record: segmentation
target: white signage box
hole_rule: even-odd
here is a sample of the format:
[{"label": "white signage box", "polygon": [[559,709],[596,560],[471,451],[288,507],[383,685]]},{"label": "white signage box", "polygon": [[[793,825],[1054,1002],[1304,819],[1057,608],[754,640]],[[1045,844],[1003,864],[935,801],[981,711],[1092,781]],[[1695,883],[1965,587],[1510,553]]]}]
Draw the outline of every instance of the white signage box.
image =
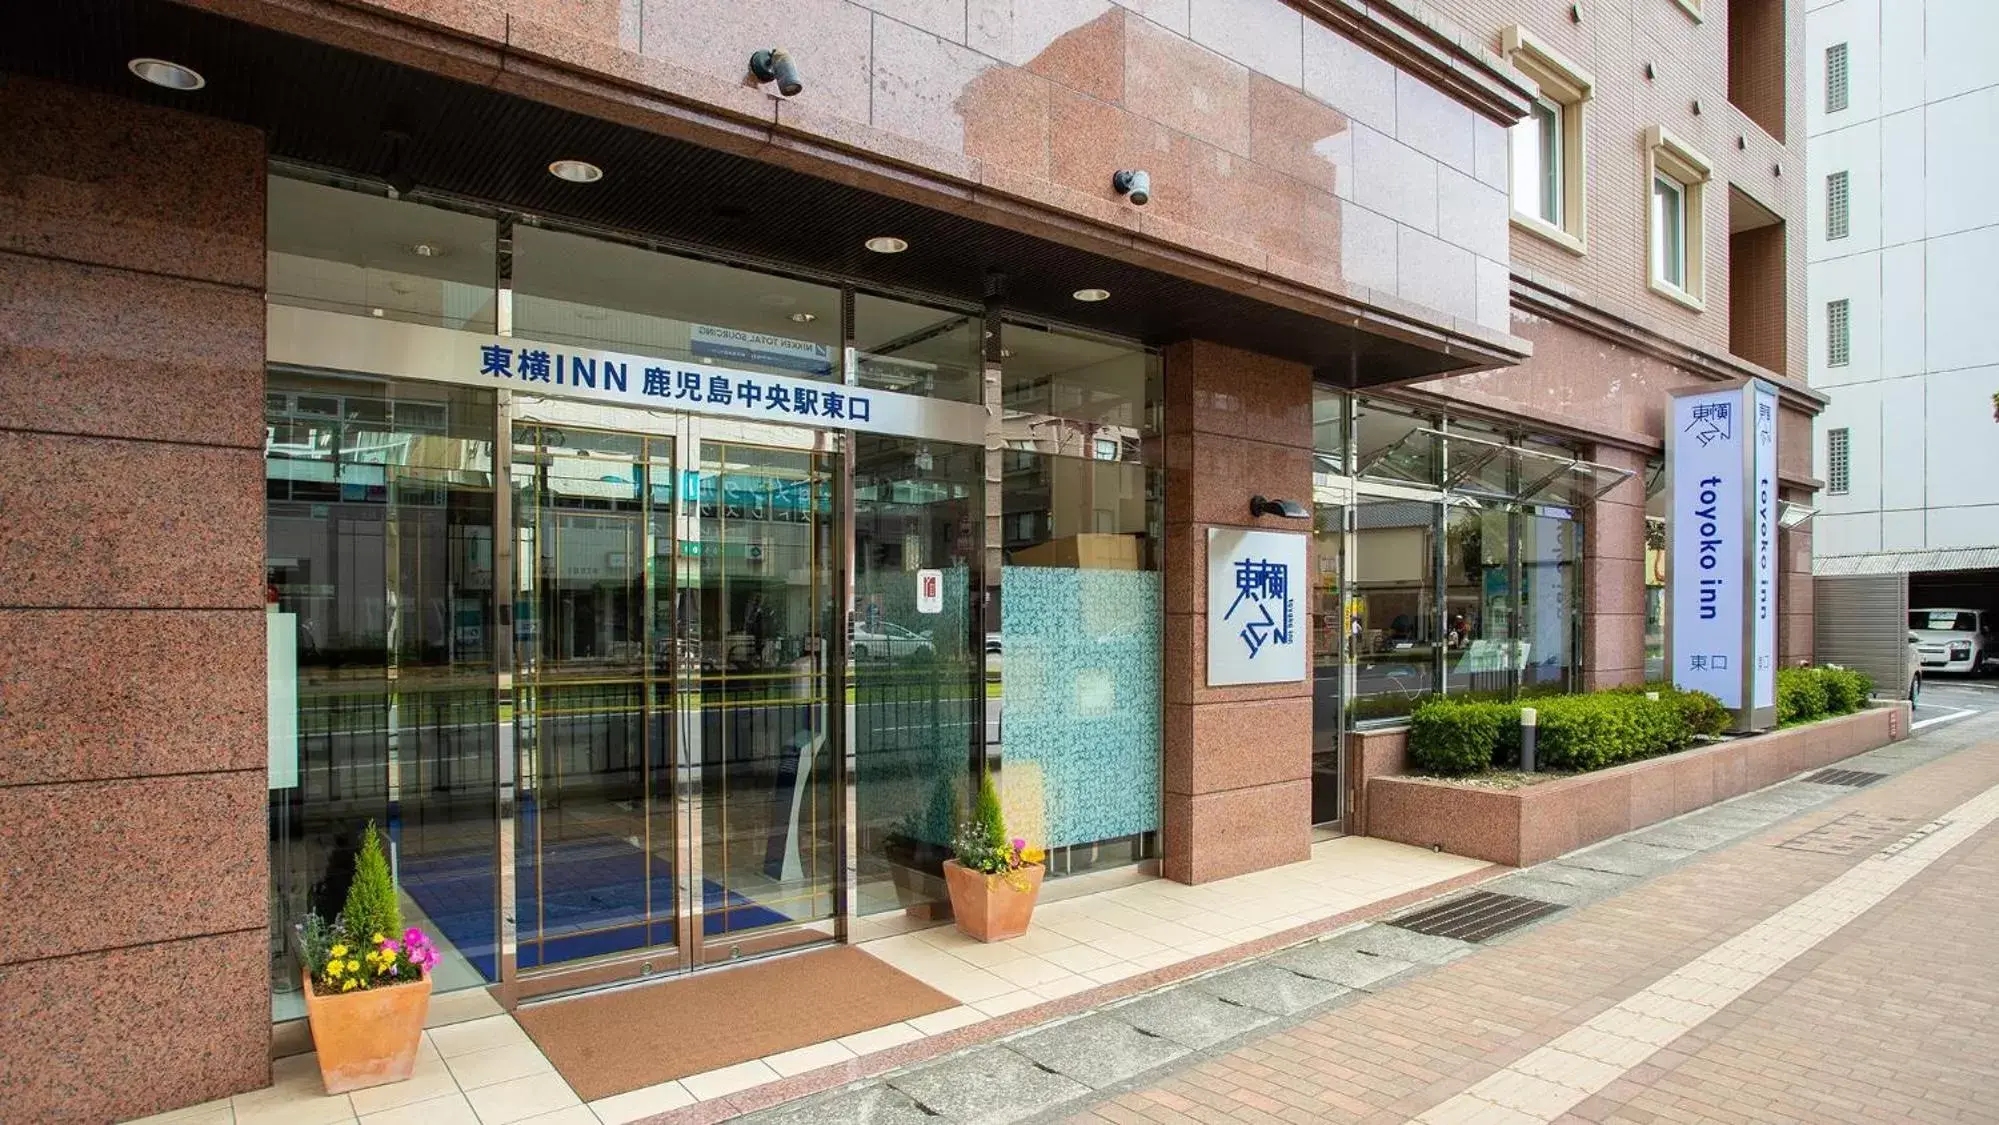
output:
[{"label": "white signage box", "polygon": [[1677,687],[1711,693],[1736,715],[1737,730],[1763,729],[1774,725],[1777,624],[1777,391],[1758,379],[1673,392],[1667,442],[1670,547],[1667,558],[1669,605],[1667,649],[1671,680]]},{"label": "white signage box", "polygon": [[943,613],[943,577],[941,569],[926,569],[917,570],[917,599],[916,608],[918,613],[929,615]]},{"label": "white signage box", "polygon": [[1307,538],[1304,533],[1220,528],[1208,529],[1207,680],[1208,686],[1300,682],[1306,678],[1306,638],[1308,629]]}]

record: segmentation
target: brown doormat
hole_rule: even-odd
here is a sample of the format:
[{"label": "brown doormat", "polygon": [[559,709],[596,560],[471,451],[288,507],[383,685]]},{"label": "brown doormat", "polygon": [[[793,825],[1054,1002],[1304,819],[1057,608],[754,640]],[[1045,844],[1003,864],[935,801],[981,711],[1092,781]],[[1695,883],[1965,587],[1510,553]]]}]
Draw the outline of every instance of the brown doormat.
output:
[{"label": "brown doormat", "polygon": [[582,1099],[589,1101],[956,1007],[959,1002],[853,946],[838,946],[660,983],[517,1009],[515,1017]]}]

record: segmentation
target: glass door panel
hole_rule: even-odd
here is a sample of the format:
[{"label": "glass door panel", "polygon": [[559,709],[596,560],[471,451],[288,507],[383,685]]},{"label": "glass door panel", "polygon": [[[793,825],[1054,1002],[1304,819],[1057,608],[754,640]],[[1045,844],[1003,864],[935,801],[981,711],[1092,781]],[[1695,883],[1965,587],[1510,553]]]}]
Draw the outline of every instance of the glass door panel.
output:
[{"label": "glass door panel", "polygon": [[1313,640],[1313,739],[1311,773],[1311,821],[1316,825],[1338,821],[1343,813],[1341,798],[1346,660],[1357,607],[1343,601],[1343,584],[1346,506],[1338,504],[1316,503],[1313,547],[1315,564],[1312,586]]},{"label": "glass door panel", "polygon": [[406,921],[433,934],[443,958],[434,977],[440,991],[497,980],[496,826],[493,792],[493,443],[494,396],[483,391],[272,369],[267,382],[267,573],[272,692],[292,705],[271,777],[271,825],[273,1018],[302,1015],[292,928],[310,910],[330,918],[342,909],[360,836],[370,820],[385,834]]},{"label": "glass door panel", "polygon": [[701,429],[689,543],[682,547],[695,588],[680,603],[699,623],[685,638],[698,664],[699,829],[702,933],[712,949],[704,961],[747,953],[743,936],[832,918],[838,819],[834,799],[834,750],[829,734],[826,667],[835,584],[830,454],[731,442],[720,425]]},{"label": "glass door panel", "polygon": [[[858,915],[900,908],[925,917],[949,898],[941,877],[953,833],[969,806],[971,768],[977,751],[978,696],[986,690],[980,660],[988,639],[975,636],[972,598],[977,525],[982,516],[983,449],[858,434],[853,440],[853,569],[854,619],[850,632],[852,738],[855,752],[858,859]],[[920,589],[927,571],[936,589]]]},{"label": "glass door panel", "polygon": [[651,564],[656,529],[671,523],[670,439],[523,425],[515,428],[516,624],[520,771],[516,874],[520,966],[524,969],[638,949],[672,940],[675,845],[667,771],[670,726],[657,714],[672,696],[656,691],[655,620],[659,597]]}]

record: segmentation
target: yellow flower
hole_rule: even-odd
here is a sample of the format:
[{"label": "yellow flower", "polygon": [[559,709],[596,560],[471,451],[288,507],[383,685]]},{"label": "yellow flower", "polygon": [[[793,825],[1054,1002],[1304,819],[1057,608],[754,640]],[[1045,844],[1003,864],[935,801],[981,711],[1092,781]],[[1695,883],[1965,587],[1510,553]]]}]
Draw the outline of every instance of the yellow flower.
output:
[{"label": "yellow flower", "polygon": [[337,958],[345,957],[348,952],[347,947],[343,944],[335,944],[329,952],[331,956]]},{"label": "yellow flower", "polygon": [[331,961],[326,968],[326,974],[330,977],[337,977],[341,972],[343,967],[343,963],[339,961]]},{"label": "yellow flower", "polygon": [[356,988],[358,983],[355,979],[349,978],[344,983],[342,987],[342,991],[350,991]]},{"label": "yellow flower", "polygon": [[1030,847],[1023,850],[1021,854],[1023,860],[1028,863],[1041,863],[1045,857],[1044,850],[1038,847]]},{"label": "yellow flower", "polygon": [[374,933],[371,938],[371,943],[377,946],[379,946],[385,939],[383,935],[379,933]]},{"label": "yellow flower", "polygon": [[349,972],[358,972],[361,966],[359,960],[349,960],[346,966]]}]

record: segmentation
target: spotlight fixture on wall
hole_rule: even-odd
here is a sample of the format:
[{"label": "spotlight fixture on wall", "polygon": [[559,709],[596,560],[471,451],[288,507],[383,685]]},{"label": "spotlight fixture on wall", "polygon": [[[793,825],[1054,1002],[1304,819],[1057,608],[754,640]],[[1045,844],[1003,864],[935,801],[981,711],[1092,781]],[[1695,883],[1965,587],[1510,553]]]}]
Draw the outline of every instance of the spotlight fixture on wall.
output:
[{"label": "spotlight fixture on wall", "polygon": [[1252,496],[1250,503],[1250,512],[1253,518],[1268,515],[1289,519],[1309,519],[1312,513],[1309,508],[1299,501],[1284,499],[1269,499],[1259,494]]},{"label": "spotlight fixture on wall", "polygon": [[781,47],[754,52],[749,61],[750,72],[762,83],[776,82],[780,93],[787,98],[802,93],[803,87],[794,62],[788,51]]},{"label": "spotlight fixture on wall", "polygon": [[1113,178],[1113,187],[1118,194],[1128,196],[1131,203],[1138,206],[1145,206],[1150,200],[1150,186],[1149,173],[1144,170],[1138,170],[1120,170],[1115,172]]}]

